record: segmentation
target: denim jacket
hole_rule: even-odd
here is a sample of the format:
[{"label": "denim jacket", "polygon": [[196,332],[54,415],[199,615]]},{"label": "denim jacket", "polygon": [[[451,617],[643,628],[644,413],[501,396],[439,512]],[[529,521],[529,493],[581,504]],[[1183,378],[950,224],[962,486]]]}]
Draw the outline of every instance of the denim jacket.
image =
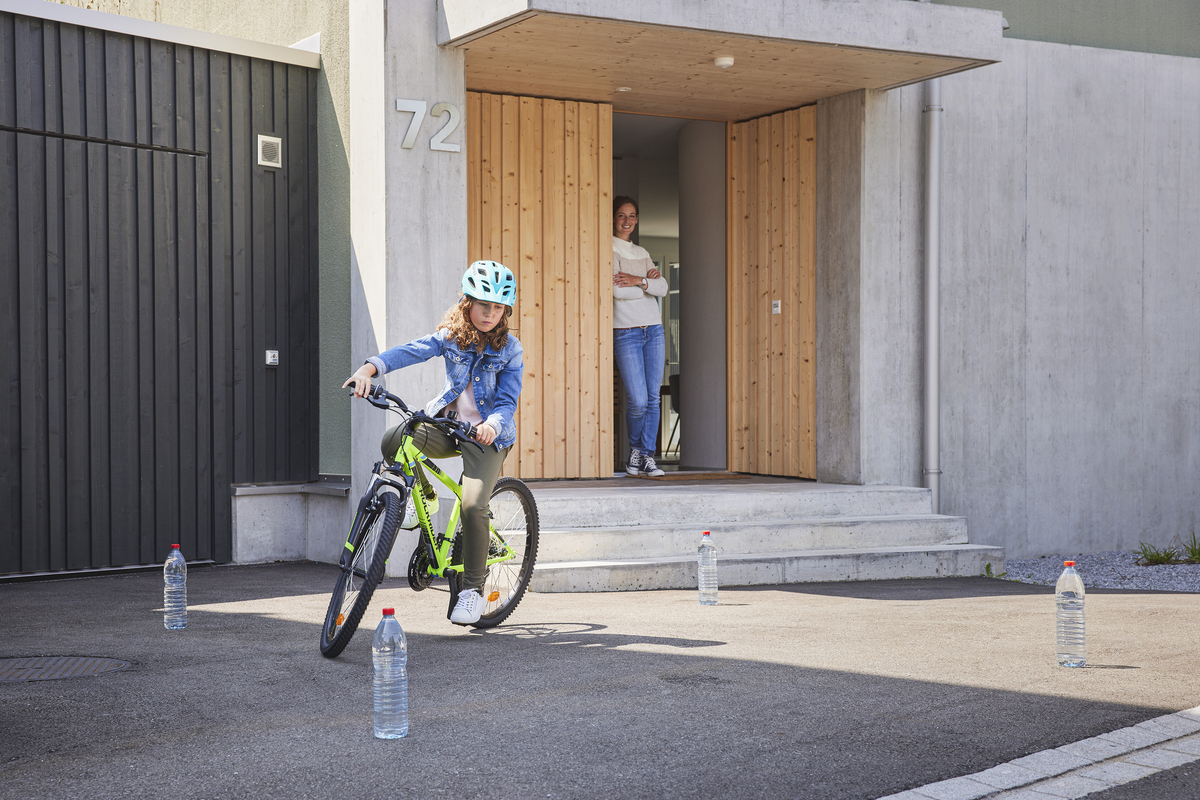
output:
[{"label": "denim jacket", "polygon": [[500,450],[514,444],[516,434],[514,417],[522,383],[523,369],[522,346],[515,336],[509,333],[506,344],[499,353],[489,345],[479,354],[472,348],[463,349],[443,330],[390,349],[366,360],[376,368],[378,376],[440,356],[445,360],[447,380],[441,392],[426,404],[425,411],[433,417],[464,392],[469,380],[474,384],[474,395],[480,415],[497,433],[494,443]]}]

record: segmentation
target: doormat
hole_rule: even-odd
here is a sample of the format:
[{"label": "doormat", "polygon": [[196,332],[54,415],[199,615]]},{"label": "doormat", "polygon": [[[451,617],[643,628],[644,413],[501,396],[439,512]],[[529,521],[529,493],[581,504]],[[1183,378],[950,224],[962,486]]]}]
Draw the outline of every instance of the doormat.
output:
[{"label": "doormat", "polygon": [[0,659],[0,682],[13,682],[63,679],[98,675],[127,669],[131,666],[130,662],[111,658],[93,657],[31,657]]}]

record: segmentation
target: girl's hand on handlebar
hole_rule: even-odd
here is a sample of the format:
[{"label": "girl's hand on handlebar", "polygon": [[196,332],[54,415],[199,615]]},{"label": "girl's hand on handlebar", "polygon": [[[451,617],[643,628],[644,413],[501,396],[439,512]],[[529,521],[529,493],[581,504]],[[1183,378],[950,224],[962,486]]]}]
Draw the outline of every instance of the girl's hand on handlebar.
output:
[{"label": "girl's hand on handlebar", "polygon": [[352,388],[352,392],[353,396],[360,398],[366,397],[372,386],[371,378],[376,374],[376,370],[374,366],[368,363],[361,367],[347,379],[342,388]]},{"label": "girl's hand on handlebar", "polygon": [[487,423],[483,423],[476,428],[475,440],[481,444],[486,445],[491,445],[495,439],[497,434],[495,430]]}]

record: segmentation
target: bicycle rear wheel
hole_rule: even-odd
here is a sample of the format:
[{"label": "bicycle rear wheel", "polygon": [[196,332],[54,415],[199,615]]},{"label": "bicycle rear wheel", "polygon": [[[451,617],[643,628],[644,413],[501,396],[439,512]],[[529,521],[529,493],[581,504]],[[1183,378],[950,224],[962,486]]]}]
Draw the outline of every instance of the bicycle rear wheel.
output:
[{"label": "bicycle rear wheel", "polygon": [[499,555],[505,545],[515,553],[512,559],[490,566],[483,590],[485,605],[481,619],[472,627],[489,628],[498,625],[508,617],[520,602],[529,584],[537,555],[539,523],[536,505],[532,493],[524,483],[515,478],[505,477],[497,481],[489,503],[492,533],[490,539],[489,558]]},{"label": "bicycle rear wheel", "polygon": [[334,588],[321,634],[320,647],[322,655],[332,658],[340,654],[354,634],[376,587],[382,579],[386,563],[404,512],[404,506],[398,495],[390,491],[380,490],[371,503],[356,520],[349,542],[353,548],[349,565],[343,567]]}]

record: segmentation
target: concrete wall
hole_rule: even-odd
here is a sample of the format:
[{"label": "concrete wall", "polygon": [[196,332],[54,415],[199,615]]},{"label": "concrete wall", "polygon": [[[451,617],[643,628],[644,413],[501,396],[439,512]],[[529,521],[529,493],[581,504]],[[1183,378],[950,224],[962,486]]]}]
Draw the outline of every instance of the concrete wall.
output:
[{"label": "concrete wall", "polygon": [[[1162,546],[1195,530],[1200,506],[1200,228],[1200,60],[1007,39],[1003,63],[943,80],[945,128],[942,276],[943,320],[942,513],[968,516],[972,541],[1005,545],[1011,557],[1136,548],[1141,540]],[[902,130],[919,126],[918,87],[902,90]],[[907,184],[912,175],[899,183],[902,194],[916,194]]]},{"label": "concrete wall", "polygon": [[326,484],[298,484],[300,485],[237,486],[231,499],[233,523],[233,562],[243,564],[306,559],[331,563],[337,562],[345,541],[348,528],[346,508],[348,504],[345,488]]},{"label": "concrete wall", "polygon": [[722,123],[696,121],[686,125],[679,131],[680,329],[680,397],[681,401],[680,450],[683,466],[724,470],[727,466],[726,363],[726,259],[725,214],[726,175],[725,168],[726,129]]},{"label": "concrete wall", "polygon": [[919,133],[905,119],[920,111],[910,91],[876,92],[858,91],[818,102],[817,251],[817,468],[820,481],[862,484],[920,485],[922,300],[920,260],[921,195]]},{"label": "concrete wall", "polygon": [[344,0],[311,0],[300,5],[290,0],[264,0],[251,8],[237,0],[60,0],[64,4],[262,42],[289,46],[319,33],[322,64],[317,83],[319,234],[320,269],[319,282],[319,356],[320,473],[350,473],[350,407],[340,387],[350,364],[350,227],[348,142],[349,138],[349,4]]},{"label": "concrete wall", "polygon": [[1058,43],[1194,57],[1200,57],[1200,3],[1190,0],[1053,0],[932,0],[937,4],[990,9],[1002,12],[1011,27],[1004,35],[1008,37]]}]

